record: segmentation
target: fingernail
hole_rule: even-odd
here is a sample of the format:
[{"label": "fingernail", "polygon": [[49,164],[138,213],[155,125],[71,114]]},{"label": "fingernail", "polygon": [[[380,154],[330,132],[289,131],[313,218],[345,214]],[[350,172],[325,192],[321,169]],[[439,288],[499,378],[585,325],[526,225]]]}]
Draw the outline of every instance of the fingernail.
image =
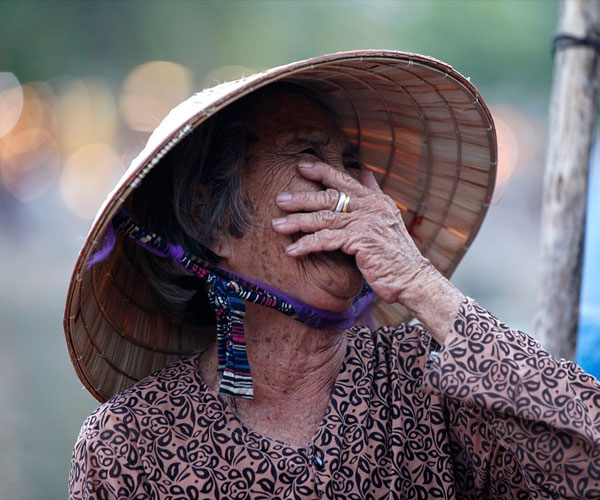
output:
[{"label": "fingernail", "polygon": [[314,167],[314,165],[312,162],[308,162],[304,161],[302,162],[300,162],[299,165],[300,168],[309,169]]},{"label": "fingernail", "polygon": [[281,193],[279,193],[276,197],[276,201],[281,202],[286,202],[291,200],[292,199],[292,195],[291,193],[283,192]]},{"label": "fingernail", "polygon": [[284,218],[278,218],[272,219],[272,225],[275,226],[281,225],[285,223],[287,221],[287,217],[282,217]]},{"label": "fingernail", "polygon": [[297,251],[298,245],[295,243],[294,243],[285,248],[286,253],[293,253],[296,249]]}]

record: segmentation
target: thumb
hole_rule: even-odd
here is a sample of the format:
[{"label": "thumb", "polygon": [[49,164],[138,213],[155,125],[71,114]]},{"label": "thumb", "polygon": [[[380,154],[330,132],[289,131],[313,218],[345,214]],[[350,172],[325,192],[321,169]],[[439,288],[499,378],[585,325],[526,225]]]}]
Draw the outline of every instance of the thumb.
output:
[{"label": "thumb", "polygon": [[361,184],[372,190],[376,192],[381,193],[382,191],[378,184],[372,171],[365,168],[361,173],[358,179]]}]

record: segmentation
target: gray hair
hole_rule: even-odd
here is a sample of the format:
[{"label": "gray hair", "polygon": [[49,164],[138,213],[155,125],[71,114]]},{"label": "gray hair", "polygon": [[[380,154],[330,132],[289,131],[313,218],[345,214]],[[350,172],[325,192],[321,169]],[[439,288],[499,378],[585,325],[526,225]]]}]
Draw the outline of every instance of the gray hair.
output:
[{"label": "gray hair", "polygon": [[[220,258],[207,248],[214,243],[219,233],[227,232],[234,238],[242,237],[250,222],[252,214],[244,202],[241,178],[248,144],[257,139],[249,130],[254,107],[259,99],[278,91],[288,91],[308,97],[320,104],[335,116],[321,98],[308,89],[290,83],[277,83],[259,90],[228,106],[201,125],[165,156],[135,191],[129,208],[143,227],[159,235],[171,243],[181,245],[188,251],[216,265]],[[183,272],[171,259],[161,258],[135,245],[125,243],[129,257],[149,283],[163,313],[200,326],[214,324],[214,314],[208,305],[206,284]]]}]

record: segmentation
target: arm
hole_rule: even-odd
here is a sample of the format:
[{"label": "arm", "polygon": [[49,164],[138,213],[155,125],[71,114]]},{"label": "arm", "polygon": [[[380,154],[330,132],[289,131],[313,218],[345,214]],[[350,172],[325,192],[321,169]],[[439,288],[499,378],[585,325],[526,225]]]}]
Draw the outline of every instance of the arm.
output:
[{"label": "arm", "polygon": [[[523,481],[527,488],[539,492],[542,498],[600,498],[600,384],[570,361],[555,361],[537,342],[523,333],[510,329],[472,301],[467,299],[422,256],[411,238],[393,201],[382,192],[371,173],[364,170],[358,181],[346,173],[321,162],[298,167],[303,176],[331,188],[323,191],[293,193],[276,204],[291,213],[274,225],[276,231],[286,233],[301,231],[309,233],[285,249],[287,255],[300,256],[313,252],[338,249],[355,256],[357,265],[366,281],[384,301],[401,303],[426,325],[433,337],[442,347],[436,359],[430,362],[426,377],[427,391],[441,394],[447,402],[451,430],[458,438],[457,443],[470,453],[470,461],[483,461],[482,452],[492,452],[468,445],[474,429],[481,425],[487,429],[486,446],[503,448],[497,453],[508,453],[523,477],[502,479],[510,484]],[[348,213],[333,212],[340,190],[351,195]],[[489,482],[501,480],[494,476],[495,468],[488,464]]]},{"label": "arm", "polygon": [[409,286],[405,287],[399,295],[397,300],[409,311],[424,324],[428,331],[438,344],[443,345],[449,333],[461,305],[466,298],[451,282],[442,275],[426,260],[418,275],[418,279],[414,279]]},{"label": "arm", "polygon": [[[425,374],[425,393],[438,393],[448,401],[447,410],[452,429],[459,437],[462,446],[478,456],[478,462],[482,462],[489,449],[472,445],[474,430],[481,431],[482,422],[495,446],[505,449],[520,470],[519,476],[528,490],[538,492],[544,497],[600,499],[600,383],[572,362],[554,359],[533,339],[522,332],[511,329],[470,299],[465,299],[461,305],[446,340],[438,355],[429,362]],[[490,482],[498,481],[492,475]]]}]

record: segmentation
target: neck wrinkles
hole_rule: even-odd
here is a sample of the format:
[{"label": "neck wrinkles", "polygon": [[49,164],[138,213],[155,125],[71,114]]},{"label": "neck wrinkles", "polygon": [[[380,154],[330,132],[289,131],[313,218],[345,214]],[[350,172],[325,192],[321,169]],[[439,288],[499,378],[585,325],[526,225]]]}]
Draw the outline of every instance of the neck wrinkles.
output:
[{"label": "neck wrinkles", "polygon": [[254,383],[264,389],[268,387],[270,391],[291,394],[302,391],[302,386],[308,384],[313,391],[321,384],[329,392],[334,382],[346,352],[346,334],[343,330],[314,329],[281,314],[274,310],[248,303],[245,322],[246,337]]},{"label": "neck wrinkles", "polygon": [[[254,387],[254,398],[250,400],[237,398],[234,402],[236,414],[243,423],[266,437],[275,438],[294,445],[303,446],[311,440],[329,405],[331,393],[346,354],[347,335],[344,330],[313,329],[272,309],[248,303],[244,322],[246,340]],[[219,377],[213,363],[215,353],[210,349],[204,356],[204,377],[208,384],[218,391]]]}]

